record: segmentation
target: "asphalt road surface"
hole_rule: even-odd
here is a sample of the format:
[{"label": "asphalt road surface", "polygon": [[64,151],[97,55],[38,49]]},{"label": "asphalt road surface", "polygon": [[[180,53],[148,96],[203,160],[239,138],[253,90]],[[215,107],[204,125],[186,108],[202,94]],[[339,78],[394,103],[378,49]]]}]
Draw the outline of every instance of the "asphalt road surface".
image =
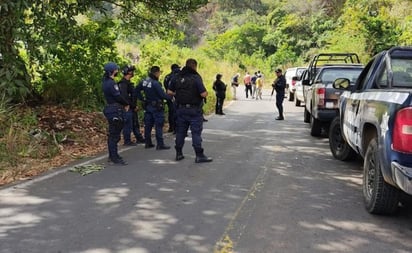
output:
[{"label": "asphalt road surface", "polygon": [[[374,252],[412,252],[412,210],[402,209],[394,216],[372,216],[364,210],[361,191],[361,161],[346,163],[334,160],[329,150],[327,137],[315,138],[310,136],[307,124],[303,123],[303,107],[295,107],[294,103],[285,101],[285,121],[275,121],[276,109],[268,91],[264,91],[263,100],[244,99],[243,89],[239,88],[238,99],[224,109],[226,116],[210,115],[204,125],[203,142],[206,155],[215,158],[212,163],[196,164],[189,134],[184,149],[185,159],[179,162],[174,161],[175,153],[173,149],[164,151],[148,150],[141,145],[123,150],[121,155],[130,163],[127,167],[106,166],[106,156],[98,157],[82,163],[105,164],[104,170],[84,176],[62,168],[47,175],[22,184],[0,189],[0,253],[116,253],[237,253]],[[166,144],[173,146],[173,135],[166,135]]]}]

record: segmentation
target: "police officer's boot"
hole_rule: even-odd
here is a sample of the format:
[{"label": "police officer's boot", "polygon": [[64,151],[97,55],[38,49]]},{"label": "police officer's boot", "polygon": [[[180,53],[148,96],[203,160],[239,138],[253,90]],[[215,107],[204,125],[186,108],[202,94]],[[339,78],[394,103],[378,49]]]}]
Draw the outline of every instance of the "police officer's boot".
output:
[{"label": "police officer's boot", "polygon": [[182,152],[182,148],[179,148],[175,147],[176,151],[176,161],[179,161],[184,159],[183,153]]},{"label": "police officer's boot", "polygon": [[201,149],[196,149],[195,151],[196,155],[195,162],[197,163],[201,163],[212,162],[213,160],[212,158],[205,156],[203,150],[204,152],[203,148],[199,148]]}]

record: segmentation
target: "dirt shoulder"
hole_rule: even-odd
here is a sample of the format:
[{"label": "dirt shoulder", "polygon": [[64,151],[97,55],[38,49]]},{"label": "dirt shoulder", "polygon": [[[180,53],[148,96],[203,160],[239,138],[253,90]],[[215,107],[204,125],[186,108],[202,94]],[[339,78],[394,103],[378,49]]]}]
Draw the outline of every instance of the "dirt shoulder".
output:
[{"label": "dirt shoulder", "polygon": [[6,148],[13,148],[13,144],[18,147],[17,141],[24,139],[25,141],[22,145],[26,146],[19,151],[18,154],[12,154],[17,157],[13,163],[6,157],[1,161],[0,174],[0,186],[5,185],[22,180],[28,180],[36,176],[52,169],[66,165],[76,160],[102,153],[106,148],[107,142],[106,127],[106,122],[102,113],[91,112],[87,112],[79,110],[67,109],[57,106],[43,106],[40,108],[36,108],[37,120],[37,126],[33,126],[31,130],[23,130],[28,137],[11,139],[6,136],[0,139]]}]

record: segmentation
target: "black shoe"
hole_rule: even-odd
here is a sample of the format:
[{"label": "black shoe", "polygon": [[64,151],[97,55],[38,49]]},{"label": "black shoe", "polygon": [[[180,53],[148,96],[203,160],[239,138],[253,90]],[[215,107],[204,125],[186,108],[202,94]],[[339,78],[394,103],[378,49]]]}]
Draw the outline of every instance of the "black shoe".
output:
[{"label": "black shoe", "polygon": [[142,137],[138,138],[137,137],[136,143],[141,144],[145,143],[145,139]]},{"label": "black shoe", "polygon": [[220,113],[216,113],[219,115],[226,115],[226,114],[222,112]]},{"label": "black shoe", "polygon": [[202,156],[196,156],[195,161],[195,163],[203,163],[212,162],[213,160],[213,159],[208,157],[204,155],[200,155]]},{"label": "black shoe", "polygon": [[153,144],[145,144],[145,148],[147,149],[155,147],[155,145]]},{"label": "black shoe", "polygon": [[203,122],[208,122],[208,120],[204,118],[203,117]]},{"label": "black shoe", "polygon": [[156,146],[156,150],[166,150],[170,149],[170,146],[162,145],[160,146]]},{"label": "black shoe", "polygon": [[169,133],[174,132],[174,129],[169,128],[167,132]]},{"label": "black shoe", "polygon": [[274,118],[277,120],[284,120],[284,117],[279,117],[281,116]]},{"label": "black shoe", "polygon": [[176,156],[176,161],[179,161],[184,159],[184,157],[182,153],[177,153]]},{"label": "black shoe", "polygon": [[135,146],[138,144],[136,143],[131,141],[129,142],[124,143],[124,146]]},{"label": "black shoe", "polygon": [[110,159],[110,163],[114,165],[123,165],[121,166],[127,165],[127,161],[126,163],[123,159]]}]

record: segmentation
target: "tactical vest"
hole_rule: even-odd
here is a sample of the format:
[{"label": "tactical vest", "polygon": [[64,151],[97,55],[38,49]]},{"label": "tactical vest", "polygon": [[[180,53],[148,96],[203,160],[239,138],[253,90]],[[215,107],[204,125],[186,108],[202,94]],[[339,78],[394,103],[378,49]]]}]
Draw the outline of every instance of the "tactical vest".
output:
[{"label": "tactical vest", "polygon": [[195,76],[191,75],[188,75],[184,76],[178,75],[176,79],[175,87],[176,89],[175,93],[176,92],[175,96],[177,104],[186,105],[184,104],[196,105],[200,105],[202,101],[202,97],[200,95],[196,85],[196,81]]}]

